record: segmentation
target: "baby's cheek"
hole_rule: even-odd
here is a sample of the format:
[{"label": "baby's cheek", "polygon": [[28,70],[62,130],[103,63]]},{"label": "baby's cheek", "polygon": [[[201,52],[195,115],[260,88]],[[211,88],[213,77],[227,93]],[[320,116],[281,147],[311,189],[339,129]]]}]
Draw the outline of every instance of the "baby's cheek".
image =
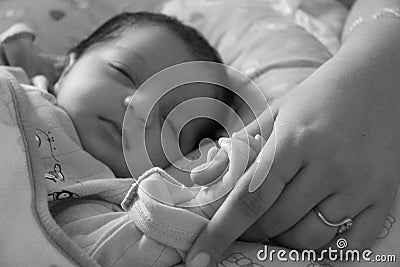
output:
[{"label": "baby's cheek", "polygon": [[152,167],[152,165],[147,155],[146,154],[146,150],[142,147],[136,146],[136,142],[135,141],[135,145],[130,145],[128,150],[125,146],[124,150],[124,154],[125,160],[129,169],[129,170],[134,177],[137,178],[143,173],[147,170]]},{"label": "baby's cheek", "polygon": [[143,121],[132,119],[126,118],[124,122],[123,133],[123,149],[125,158],[129,168],[133,175],[136,177],[140,175],[147,170],[153,167],[158,167],[165,168],[180,157],[178,141],[172,129],[166,124],[164,129],[162,130],[160,124],[152,123],[145,130]]},{"label": "baby's cheek", "polygon": [[179,143],[179,137],[178,135],[167,121],[160,128],[160,132],[151,136],[149,143],[160,144],[157,146],[152,146],[151,156],[152,160],[158,164],[160,164],[160,167],[165,167],[171,164],[183,156]]},{"label": "baby's cheek", "polygon": [[147,152],[145,144],[144,132],[144,128],[141,121],[136,120],[132,117],[127,117],[124,122],[122,133],[122,140],[123,152],[127,166],[134,177],[137,177],[143,173],[143,172],[152,167]]}]

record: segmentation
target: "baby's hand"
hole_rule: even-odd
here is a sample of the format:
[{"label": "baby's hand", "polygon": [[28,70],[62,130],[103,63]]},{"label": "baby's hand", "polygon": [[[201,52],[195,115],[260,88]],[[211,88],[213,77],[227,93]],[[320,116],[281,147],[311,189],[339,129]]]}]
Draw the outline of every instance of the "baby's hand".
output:
[{"label": "baby's hand", "polygon": [[208,152],[207,157],[207,162],[191,170],[190,177],[193,182],[198,185],[206,185],[210,183],[220,177],[226,170],[228,166],[229,162],[228,155],[225,150],[216,147],[212,147]]},{"label": "baby's hand", "polygon": [[244,154],[247,152],[243,150],[242,152],[239,147],[240,146],[232,147],[233,141],[232,143],[232,139],[235,138],[241,142],[246,143],[250,149],[248,151],[248,156],[247,163],[244,170],[253,163],[255,159],[259,153],[263,145],[264,141],[262,137],[258,135],[255,137],[248,135],[242,135],[234,134],[231,140],[227,138],[221,138],[219,141],[220,148],[212,147],[208,152],[207,158],[207,162],[197,167],[192,170],[190,176],[193,182],[198,185],[206,185],[214,181],[226,173],[230,164],[230,162],[239,156],[234,154],[239,153]]},{"label": "baby's hand", "polygon": [[194,205],[191,210],[196,213],[203,215],[210,219],[221,206],[227,195],[247,169],[254,161],[264,145],[264,141],[262,137],[258,135],[255,137],[244,135],[235,134],[230,138],[222,138],[218,141],[220,148],[213,147],[209,151],[207,157],[207,162],[192,170],[191,174],[191,178],[195,184],[202,186],[198,192],[195,198],[191,200],[189,204]]}]

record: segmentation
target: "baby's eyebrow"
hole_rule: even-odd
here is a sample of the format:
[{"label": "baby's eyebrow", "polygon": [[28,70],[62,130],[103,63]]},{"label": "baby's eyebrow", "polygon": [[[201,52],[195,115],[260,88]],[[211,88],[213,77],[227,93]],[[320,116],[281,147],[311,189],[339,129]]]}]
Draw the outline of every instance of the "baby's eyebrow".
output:
[{"label": "baby's eyebrow", "polygon": [[[131,56],[137,58],[141,61],[146,65],[148,65],[148,63],[145,57],[144,57],[138,53],[136,52],[132,52],[134,53],[130,53],[130,55],[133,55]],[[128,58],[129,60],[129,57]]]},{"label": "baby's eyebrow", "polygon": [[147,62],[146,58],[141,55],[138,53],[135,52],[131,54],[133,54],[133,55],[139,58],[145,63],[147,64]]}]

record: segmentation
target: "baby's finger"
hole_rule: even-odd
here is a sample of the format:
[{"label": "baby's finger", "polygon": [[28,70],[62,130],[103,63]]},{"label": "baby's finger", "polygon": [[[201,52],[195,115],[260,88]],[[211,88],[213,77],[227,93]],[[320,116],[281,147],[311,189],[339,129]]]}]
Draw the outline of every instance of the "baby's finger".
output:
[{"label": "baby's finger", "polygon": [[37,75],[32,78],[32,84],[39,88],[40,90],[44,92],[48,92],[49,81],[47,79],[44,75]]},{"label": "baby's finger", "polygon": [[214,157],[215,157],[217,152],[218,152],[218,148],[214,146],[210,148],[207,154],[207,162],[211,162]]},{"label": "baby's finger", "polygon": [[[238,157],[242,158],[241,162],[247,161],[247,164],[239,174],[239,178],[244,172],[253,162],[265,143],[265,141],[259,134],[255,137],[242,135],[238,134],[234,134],[230,140],[231,140],[228,145],[235,145],[235,148],[231,147],[232,151],[232,158],[229,158],[229,156],[224,149],[217,149],[216,147],[212,147],[209,151],[207,157],[207,162],[193,169],[190,175],[193,182],[198,185],[205,185],[214,181],[224,174],[228,167],[231,166],[234,157],[238,158]],[[228,179],[236,183],[235,177],[228,177]],[[245,145],[247,149],[242,149]],[[239,164],[236,164],[235,169]],[[240,150],[238,146],[242,147]],[[221,144],[226,142],[222,141]]]},{"label": "baby's finger", "polygon": [[[251,149],[256,153],[258,154],[261,150],[263,146],[264,146],[266,141],[258,134],[254,137],[250,135],[243,135],[241,131],[240,133],[234,133],[233,137],[231,138],[235,138],[242,141],[244,143],[248,144]],[[251,164],[253,162],[252,160]]]},{"label": "baby's finger", "polygon": [[227,154],[224,150],[220,149],[216,153],[214,157],[211,162],[205,163],[193,169],[190,174],[190,177],[193,182],[198,185],[206,185],[220,177],[224,173],[227,168],[229,163],[229,159]]}]

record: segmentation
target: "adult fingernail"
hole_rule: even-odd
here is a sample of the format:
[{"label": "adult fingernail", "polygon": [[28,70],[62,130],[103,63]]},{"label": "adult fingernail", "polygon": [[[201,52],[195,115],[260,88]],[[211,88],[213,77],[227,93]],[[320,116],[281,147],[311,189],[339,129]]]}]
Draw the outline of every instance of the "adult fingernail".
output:
[{"label": "adult fingernail", "polygon": [[188,266],[191,267],[207,267],[211,260],[210,255],[204,252],[200,252],[190,261]]}]

